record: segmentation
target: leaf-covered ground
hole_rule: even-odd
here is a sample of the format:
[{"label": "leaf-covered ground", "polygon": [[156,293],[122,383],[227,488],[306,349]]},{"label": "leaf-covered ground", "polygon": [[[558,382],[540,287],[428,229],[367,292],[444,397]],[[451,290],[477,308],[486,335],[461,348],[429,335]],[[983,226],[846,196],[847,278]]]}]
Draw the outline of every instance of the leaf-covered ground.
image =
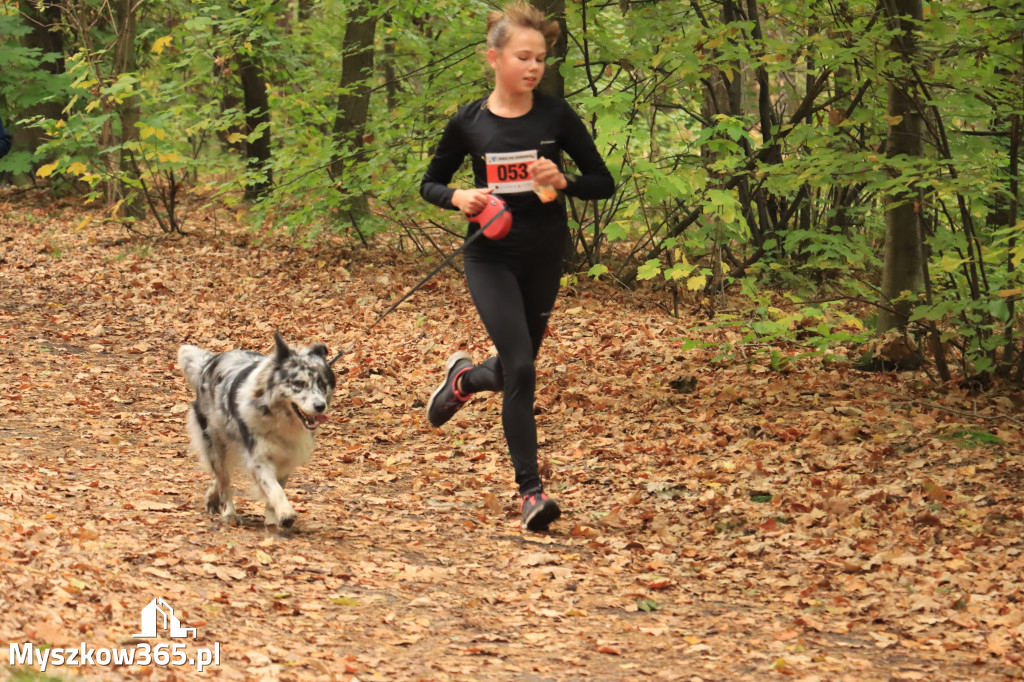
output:
[{"label": "leaf-covered ground", "polygon": [[[367,335],[366,326],[429,267],[421,255],[349,247],[338,241],[303,250],[275,237],[263,242],[213,212],[194,222],[189,237],[154,241],[105,226],[73,200],[54,205],[45,195],[0,193],[0,637],[6,662],[8,642],[95,647],[134,646],[140,611],[154,596],[163,596],[199,637],[189,647],[222,646],[221,664],[204,675],[241,680],[726,680],[978,680],[1020,678],[1024,639],[1020,396],[1009,391],[972,398],[955,387],[932,388],[921,375],[865,374],[803,360],[783,375],[763,362],[711,364],[711,352],[679,350],[702,321],[671,317],[639,296],[597,283],[563,291],[539,363],[538,413],[545,478],[565,513],[548,534],[523,533],[500,428],[498,397],[478,397],[442,431],[427,427],[423,407],[447,355],[463,344],[481,360],[490,350],[458,272],[449,269]],[[274,329],[296,344],[318,340],[351,350],[338,363],[343,379],[313,459],[293,477],[289,494],[301,516],[293,534],[271,535],[262,527],[262,504],[240,498],[241,526],[222,525],[201,509],[207,478],[188,449],[183,427],[189,395],[174,358],[179,344],[269,350]],[[194,679],[188,668],[136,667],[48,670],[93,679]]]}]

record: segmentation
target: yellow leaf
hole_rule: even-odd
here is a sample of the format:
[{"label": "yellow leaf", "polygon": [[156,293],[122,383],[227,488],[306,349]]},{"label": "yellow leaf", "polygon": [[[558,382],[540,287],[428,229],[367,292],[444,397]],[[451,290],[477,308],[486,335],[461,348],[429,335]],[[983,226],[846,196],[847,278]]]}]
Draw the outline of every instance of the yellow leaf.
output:
[{"label": "yellow leaf", "polygon": [[686,286],[689,291],[697,291],[706,286],[707,278],[705,275],[698,275],[688,278]]},{"label": "yellow leaf", "polygon": [[151,51],[157,54],[162,54],[162,51],[172,42],[173,38],[170,36],[165,36],[157,39],[154,43]]},{"label": "yellow leaf", "polygon": [[50,176],[57,168],[60,162],[52,162],[54,163],[47,164],[39,168],[36,173],[39,178],[45,178]]},{"label": "yellow leaf", "polygon": [[246,136],[240,133],[236,132],[229,135],[228,134],[227,141],[230,144],[236,144],[240,142],[246,138]]},{"label": "yellow leaf", "polygon": [[331,603],[341,606],[358,606],[360,602],[356,599],[351,597],[344,596],[346,597],[338,597],[330,599]]},{"label": "yellow leaf", "polygon": [[178,161],[180,157],[177,153],[171,152],[172,153],[161,154],[160,153],[158,157],[160,162],[171,162]]},{"label": "yellow leaf", "polygon": [[1014,288],[1016,289],[1011,289],[999,291],[997,295],[1003,298],[1007,298],[1021,295],[1024,291],[1020,288]]},{"label": "yellow leaf", "polygon": [[967,262],[967,259],[959,257],[947,252],[943,254],[940,263],[941,272],[950,273],[957,271],[961,265]]},{"label": "yellow leaf", "polygon": [[83,229],[88,226],[91,221],[91,217],[87,216],[77,225],[76,230],[79,231]]},{"label": "yellow leaf", "polygon": [[163,141],[166,137],[166,130],[155,128],[143,124],[139,126],[141,139],[144,140],[150,137],[155,137]]},{"label": "yellow leaf", "polygon": [[76,161],[68,167],[67,172],[77,176],[83,174],[87,170],[87,166],[84,163]]}]

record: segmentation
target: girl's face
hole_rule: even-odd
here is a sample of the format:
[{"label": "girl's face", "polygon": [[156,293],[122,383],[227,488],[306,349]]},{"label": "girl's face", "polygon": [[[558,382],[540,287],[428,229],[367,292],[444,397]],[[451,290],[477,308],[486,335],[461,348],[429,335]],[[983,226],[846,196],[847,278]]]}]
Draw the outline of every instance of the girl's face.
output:
[{"label": "girl's face", "polygon": [[508,40],[502,49],[488,49],[488,62],[495,72],[496,88],[512,94],[524,94],[532,91],[540,81],[544,73],[546,53],[546,42],[541,32],[530,28],[513,28]]}]

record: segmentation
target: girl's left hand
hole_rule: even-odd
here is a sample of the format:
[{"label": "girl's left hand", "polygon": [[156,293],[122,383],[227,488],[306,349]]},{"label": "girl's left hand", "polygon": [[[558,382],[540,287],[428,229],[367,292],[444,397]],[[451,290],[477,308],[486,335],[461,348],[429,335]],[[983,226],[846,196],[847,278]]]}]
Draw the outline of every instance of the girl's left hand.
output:
[{"label": "girl's left hand", "polygon": [[567,185],[567,181],[564,175],[558,168],[554,162],[546,158],[541,157],[535,161],[530,163],[527,168],[529,175],[536,185],[542,186],[549,185],[559,190],[565,189]]}]

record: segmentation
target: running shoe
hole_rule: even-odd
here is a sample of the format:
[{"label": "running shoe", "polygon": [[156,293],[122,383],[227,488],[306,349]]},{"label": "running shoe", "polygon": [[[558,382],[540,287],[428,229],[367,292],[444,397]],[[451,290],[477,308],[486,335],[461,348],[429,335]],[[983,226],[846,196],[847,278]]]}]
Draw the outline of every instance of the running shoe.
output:
[{"label": "running shoe", "polygon": [[521,511],[523,519],[523,528],[532,531],[542,531],[547,530],[548,526],[560,516],[561,512],[558,504],[547,496],[540,488],[527,492],[522,496]]},{"label": "running shoe", "polygon": [[450,356],[446,364],[446,372],[444,380],[432,394],[427,405],[427,414],[429,423],[434,427],[438,427],[450,420],[459,409],[468,401],[472,394],[461,394],[455,387],[456,380],[461,373],[470,369],[473,365],[471,357],[466,351],[459,351]]}]

